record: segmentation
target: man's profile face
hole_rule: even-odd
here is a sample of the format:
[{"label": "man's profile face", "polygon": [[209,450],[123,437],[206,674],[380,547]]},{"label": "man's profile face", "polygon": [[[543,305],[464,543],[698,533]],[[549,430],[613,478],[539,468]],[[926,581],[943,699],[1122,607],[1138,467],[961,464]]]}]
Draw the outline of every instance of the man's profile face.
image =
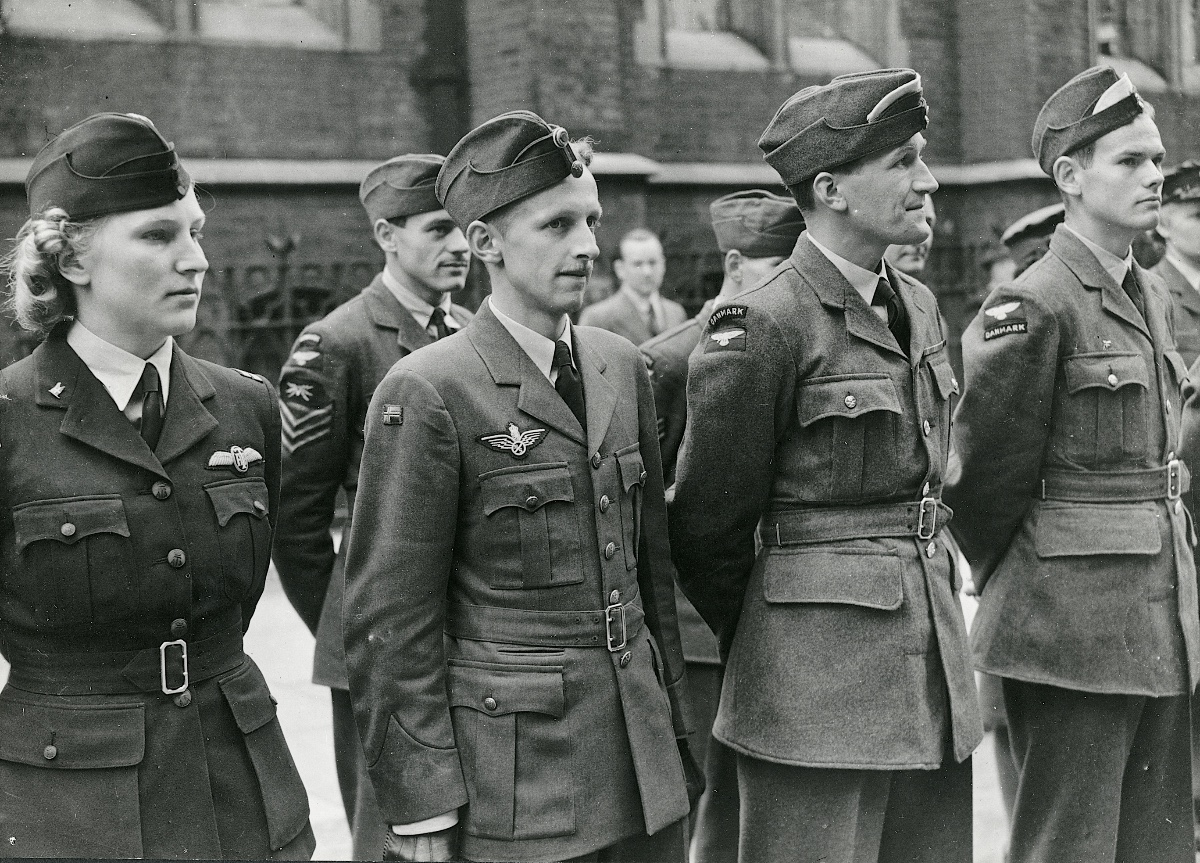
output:
[{"label": "man's profile face", "polygon": [[1166,240],[1168,251],[1173,252],[1196,266],[1200,266],[1200,199],[1162,205],[1158,233]]},{"label": "man's profile face", "polygon": [[491,225],[498,234],[497,242],[507,280],[527,305],[551,316],[576,313],[582,306],[584,294],[599,249],[594,235],[601,215],[596,182],[590,171],[585,169],[581,177],[569,176],[558,183],[516,203]]},{"label": "man's profile face", "polygon": [[410,288],[434,304],[444,294],[462,289],[466,281],[470,259],[469,248],[462,231],[453,221],[445,209],[407,216],[401,225],[390,223],[390,231],[386,242]]},{"label": "man's profile face", "polygon": [[1078,167],[1077,174],[1082,205],[1092,218],[1116,228],[1138,232],[1152,229],[1157,225],[1161,206],[1161,189],[1163,181],[1161,166],[1165,153],[1157,126],[1148,113],[1141,113],[1130,123],[1103,136],[1095,142],[1095,150],[1090,165]]},{"label": "man's profile face", "polygon": [[933,233],[927,219],[926,200],[939,186],[921,157],[925,144],[924,135],[916,133],[904,143],[883,153],[864,159],[852,170],[845,172],[833,171],[848,206],[847,214],[852,224],[866,237],[877,243],[903,245],[926,243]]},{"label": "man's profile face", "polygon": [[927,223],[930,229],[929,237],[922,242],[911,244],[889,246],[884,257],[893,267],[901,272],[919,279],[924,273],[933,242],[933,230],[937,221],[932,198],[927,195],[925,209]]},{"label": "man's profile face", "polygon": [[649,297],[659,290],[665,277],[665,258],[662,246],[657,238],[647,237],[640,239],[627,239],[621,243],[620,256],[614,263],[614,272],[622,286],[627,286],[640,296]]}]

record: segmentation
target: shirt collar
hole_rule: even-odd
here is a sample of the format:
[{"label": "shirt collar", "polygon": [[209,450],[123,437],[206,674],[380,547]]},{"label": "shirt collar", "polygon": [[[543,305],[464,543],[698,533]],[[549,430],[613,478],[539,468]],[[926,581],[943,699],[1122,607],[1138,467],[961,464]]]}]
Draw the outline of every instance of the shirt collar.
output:
[{"label": "shirt collar", "polygon": [[[383,283],[397,300],[412,316],[424,330],[429,327],[431,317],[435,307],[417,295],[399,281],[385,268],[381,275]],[[451,297],[449,292],[441,295],[438,305],[444,311],[446,324],[449,329],[459,329],[461,325],[451,316]]]},{"label": "shirt collar", "polygon": [[1165,254],[1167,261],[1173,265],[1190,285],[1194,290],[1200,290],[1200,268],[1169,250]]},{"label": "shirt collar", "polygon": [[869,306],[872,304],[878,282],[883,276],[883,265],[881,260],[879,271],[870,271],[842,257],[829,249],[813,237],[811,233],[805,232],[809,240],[837,269]]},{"label": "shirt collar", "polygon": [[119,410],[124,411],[141,379],[145,363],[152,362],[159,373],[163,402],[167,403],[173,350],[173,339],[168,337],[162,346],[146,361],[98,337],[76,319],[69,329],[66,340],[70,346],[109,393]]},{"label": "shirt collar", "polygon": [[1122,286],[1126,274],[1132,265],[1133,261],[1132,247],[1123,258],[1119,257],[1063,223],[1064,228],[1069,231],[1084,244],[1087,249],[1092,252],[1105,271],[1118,286]]},{"label": "shirt collar", "polygon": [[[534,363],[538,370],[550,381],[553,364],[553,356],[556,342],[525,326],[503,313],[496,305],[493,297],[488,297],[487,301],[494,315]],[[557,337],[558,340],[565,340],[572,353],[572,364],[577,366],[574,360],[573,337],[570,319],[564,315],[562,327]]]}]

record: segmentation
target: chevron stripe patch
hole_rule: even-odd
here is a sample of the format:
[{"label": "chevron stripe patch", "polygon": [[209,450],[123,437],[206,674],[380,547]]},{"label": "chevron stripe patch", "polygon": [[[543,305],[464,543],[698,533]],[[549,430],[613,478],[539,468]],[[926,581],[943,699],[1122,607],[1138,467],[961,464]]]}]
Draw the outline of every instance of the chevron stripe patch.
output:
[{"label": "chevron stripe patch", "polygon": [[280,409],[282,425],[282,447],[285,453],[290,455],[305,445],[315,442],[329,435],[332,431],[333,405],[310,409],[298,404],[280,401]]}]

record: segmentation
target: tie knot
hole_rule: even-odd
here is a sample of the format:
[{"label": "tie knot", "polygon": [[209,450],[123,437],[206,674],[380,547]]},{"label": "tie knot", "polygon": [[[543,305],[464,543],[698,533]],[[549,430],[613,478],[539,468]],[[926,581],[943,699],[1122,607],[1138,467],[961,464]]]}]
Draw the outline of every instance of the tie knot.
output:
[{"label": "tie knot", "polygon": [[161,388],[160,381],[160,377],[156,367],[152,362],[147,362],[144,366],[141,378],[141,387],[144,393],[155,392],[160,392]]},{"label": "tie knot", "polygon": [[874,306],[886,306],[896,295],[887,278],[880,275],[871,303]]},{"label": "tie knot", "polygon": [[444,309],[439,306],[434,308],[430,316],[429,324],[436,327],[443,324],[446,317],[446,313]]},{"label": "tie knot", "polygon": [[553,370],[572,366],[572,355],[569,347],[564,340],[556,340],[555,345],[552,366]]}]

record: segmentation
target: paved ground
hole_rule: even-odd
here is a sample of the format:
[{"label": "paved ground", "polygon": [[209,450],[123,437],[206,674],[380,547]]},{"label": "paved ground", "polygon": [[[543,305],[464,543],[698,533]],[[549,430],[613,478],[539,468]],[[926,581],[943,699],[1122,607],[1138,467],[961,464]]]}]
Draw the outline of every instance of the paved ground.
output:
[{"label": "paved ground", "polygon": [[[310,683],[313,640],[286,600],[273,569],[267,587],[246,639],[246,649],[262,669],[279,704],[279,717],[309,793],[314,828],[318,841],[315,860],[347,859],[351,847],[334,771],[328,690]],[[975,863],[1002,863],[1005,827],[989,738],[975,755]],[[0,682],[7,677],[7,668],[0,659]]]}]

